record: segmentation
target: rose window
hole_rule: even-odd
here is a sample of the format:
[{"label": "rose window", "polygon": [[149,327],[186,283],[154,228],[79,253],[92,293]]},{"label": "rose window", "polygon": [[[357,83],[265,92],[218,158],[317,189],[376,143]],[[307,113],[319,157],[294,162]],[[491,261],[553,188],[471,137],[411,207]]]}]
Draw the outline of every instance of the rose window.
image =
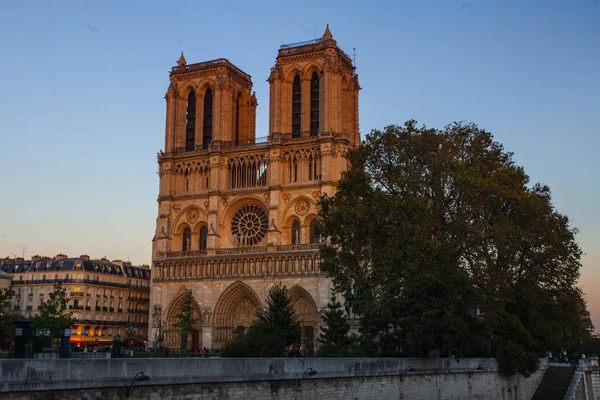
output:
[{"label": "rose window", "polygon": [[254,246],[262,241],[266,234],[268,226],[268,216],[262,207],[255,205],[250,204],[240,207],[233,217],[231,225],[231,232],[234,238],[236,246]]}]

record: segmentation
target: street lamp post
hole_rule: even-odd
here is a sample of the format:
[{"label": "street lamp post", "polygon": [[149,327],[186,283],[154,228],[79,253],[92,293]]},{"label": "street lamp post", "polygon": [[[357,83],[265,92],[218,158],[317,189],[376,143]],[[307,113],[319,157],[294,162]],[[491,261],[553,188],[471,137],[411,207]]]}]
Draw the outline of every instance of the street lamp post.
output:
[{"label": "street lamp post", "polygon": [[412,366],[408,366],[400,376],[401,381],[403,381],[403,377],[411,372],[414,372],[415,370]]},{"label": "street lamp post", "polygon": [[301,378],[297,382],[297,386],[299,389],[302,383],[306,378],[308,376],[313,376],[317,374],[317,371],[312,368],[307,368],[304,372]]},{"label": "street lamp post", "polygon": [[145,381],[149,381],[149,376],[144,374],[143,371],[139,371],[134,377],[129,387],[126,387],[126,393],[125,397],[129,397],[133,389],[133,388],[137,382]]}]

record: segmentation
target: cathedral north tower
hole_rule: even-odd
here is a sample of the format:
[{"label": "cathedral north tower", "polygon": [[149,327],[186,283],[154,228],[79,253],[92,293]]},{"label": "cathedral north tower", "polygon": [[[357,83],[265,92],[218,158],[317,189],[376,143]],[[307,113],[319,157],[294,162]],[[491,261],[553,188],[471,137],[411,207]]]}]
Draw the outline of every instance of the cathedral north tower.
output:
[{"label": "cathedral north tower", "polygon": [[167,93],[165,148],[158,156],[160,182],[155,236],[153,240],[153,270],[149,340],[154,344],[162,336],[167,347],[179,347],[183,344],[174,324],[186,290],[192,290],[198,321],[191,339],[192,346],[218,347],[231,338],[232,331],[246,329],[263,305],[270,286],[276,282],[288,286],[290,299],[303,325],[306,349],[311,352],[321,324],[320,311],[326,306],[330,295],[330,282],[320,270],[319,239],[315,230],[318,212],[317,202],[322,194],[334,195],[340,176],[347,168],[346,152],[359,144],[358,115],[358,79],[349,56],[340,49],[327,28],[322,38],[301,43],[281,46],[270,74],[269,132],[257,139],[255,124],[257,102],[252,90],[252,78],[225,58],[188,65],[183,55],[172,69]]}]

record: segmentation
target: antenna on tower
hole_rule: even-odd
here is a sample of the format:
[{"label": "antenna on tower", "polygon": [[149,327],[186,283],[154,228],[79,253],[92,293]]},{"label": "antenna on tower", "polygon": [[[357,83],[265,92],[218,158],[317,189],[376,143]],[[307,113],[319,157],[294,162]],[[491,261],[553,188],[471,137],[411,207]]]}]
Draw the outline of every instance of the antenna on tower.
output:
[{"label": "antenna on tower", "polygon": [[353,65],[355,69],[356,67],[356,48],[353,48]]},{"label": "antenna on tower", "polygon": [[27,247],[25,246],[16,246],[22,250],[22,256],[24,260],[25,258],[25,254]]}]

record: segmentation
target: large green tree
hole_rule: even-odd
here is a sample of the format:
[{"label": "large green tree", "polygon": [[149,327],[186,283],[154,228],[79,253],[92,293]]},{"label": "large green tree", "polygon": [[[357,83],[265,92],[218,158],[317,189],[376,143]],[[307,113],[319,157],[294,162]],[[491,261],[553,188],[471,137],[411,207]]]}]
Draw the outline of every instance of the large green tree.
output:
[{"label": "large green tree", "polygon": [[63,334],[65,328],[70,328],[75,321],[71,312],[67,312],[68,298],[66,294],[66,289],[59,283],[55,284],[52,292],[48,294],[48,299],[41,303],[39,313],[31,318],[31,326],[42,331],[49,331],[51,336],[59,336]]},{"label": "large green tree", "polygon": [[186,290],[184,293],[184,298],[179,313],[175,317],[176,323],[173,325],[180,330],[182,341],[182,350],[187,349],[189,344],[188,336],[192,334],[195,325],[198,319],[195,314],[194,299],[191,290]]},{"label": "large green tree", "polygon": [[[328,239],[322,251],[322,267],[333,279],[336,289],[348,295],[359,293],[354,307],[361,318],[361,335],[378,352],[387,347],[416,354],[447,352],[463,354],[471,337],[478,337],[477,343],[487,343],[488,354],[496,354],[506,313],[516,317],[531,337],[531,341],[516,340],[521,346],[526,341],[531,350],[542,351],[544,347],[578,340],[589,332],[591,324],[582,294],[575,285],[579,276],[581,251],[575,239],[576,230],[570,226],[568,218],[554,210],[548,186],[530,183],[528,177],[490,133],[470,123],[453,123],[440,130],[417,126],[416,121],[408,121],[402,126],[393,125],[370,132],[361,147],[349,153],[351,168],[342,176],[336,196],[323,198],[320,203],[321,235]],[[532,363],[522,362],[504,369],[527,374],[532,370]],[[437,301],[435,294],[419,300],[408,297],[436,289],[445,301]],[[429,326],[426,337],[414,333],[424,326]],[[559,332],[559,340],[553,340],[552,332]],[[464,308],[474,311],[470,320]]]},{"label": "large green tree", "polygon": [[301,342],[301,328],[294,310],[287,295],[287,287],[279,285],[273,285],[269,290],[266,302],[266,309],[257,313],[257,318],[250,326],[246,333],[236,333],[235,337],[224,345],[222,352],[223,357],[283,357],[287,356],[291,345]]}]

